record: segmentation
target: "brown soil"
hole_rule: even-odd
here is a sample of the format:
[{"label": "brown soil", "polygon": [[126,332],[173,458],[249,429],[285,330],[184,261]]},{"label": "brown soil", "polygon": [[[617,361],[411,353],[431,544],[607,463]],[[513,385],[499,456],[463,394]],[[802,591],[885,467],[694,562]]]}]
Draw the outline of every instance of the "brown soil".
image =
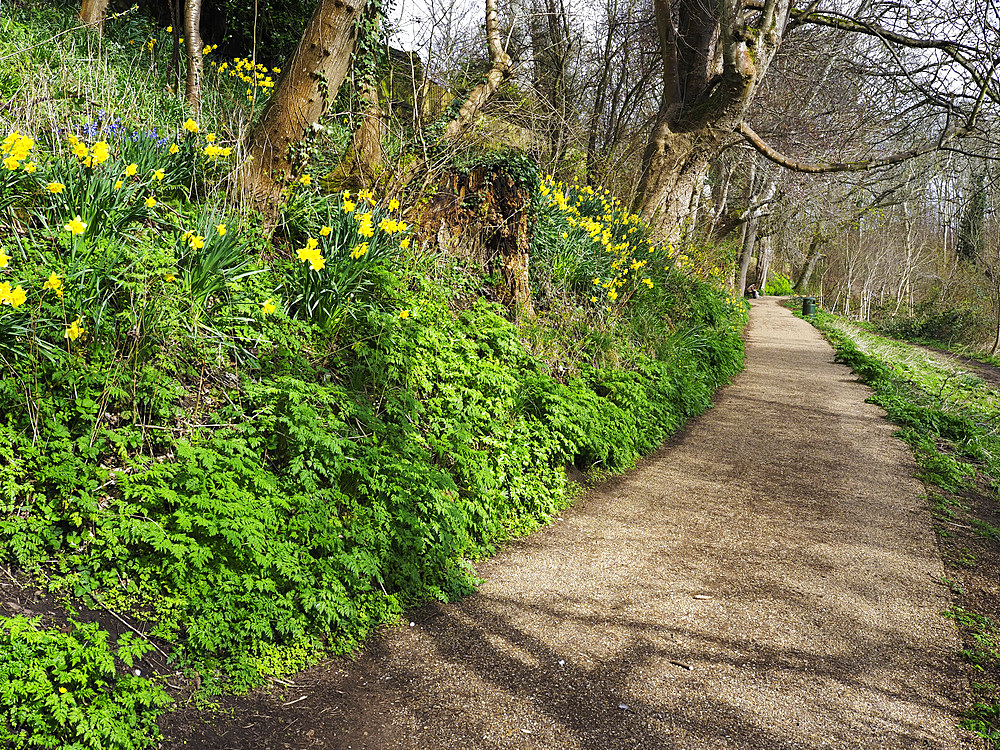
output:
[{"label": "brown soil", "polygon": [[952,606],[930,516],[910,453],[854,378],[813,328],[767,298],[754,302],[746,370],[721,394],[715,407],[632,473],[592,490],[555,523],[478,566],[485,581],[479,593],[456,604],[424,607],[397,628],[384,631],[353,662],[331,661],[243,698],[225,700],[220,715],[179,711],[165,721],[166,748],[489,749],[572,748],[594,750],[637,748],[964,748],[970,743],[956,727],[968,697],[955,629],[939,614]]}]

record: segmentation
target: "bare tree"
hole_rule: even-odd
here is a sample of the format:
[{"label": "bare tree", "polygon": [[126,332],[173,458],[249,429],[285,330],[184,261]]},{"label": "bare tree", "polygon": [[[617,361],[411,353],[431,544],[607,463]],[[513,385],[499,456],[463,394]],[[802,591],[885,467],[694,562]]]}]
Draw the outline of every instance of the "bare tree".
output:
[{"label": "bare tree", "polygon": [[[738,134],[767,158],[787,168],[807,172],[854,171],[892,165],[941,148],[953,147],[956,141],[974,132],[984,102],[1000,103],[1000,95],[992,79],[999,63],[988,51],[989,17],[996,18],[995,9],[977,7],[989,0],[965,0],[965,25],[954,33],[960,40],[895,30],[922,23],[924,30],[948,29],[943,9],[919,2],[916,9],[892,3],[864,2],[853,15],[820,10],[818,0],[798,9],[790,0],[654,0],[662,71],[659,109],[643,156],[639,190],[633,205],[646,219],[660,224],[675,236],[695,187],[711,159]],[[787,33],[810,24],[872,40],[870,47],[881,50],[893,66],[884,77],[913,93],[904,106],[911,107],[910,119],[926,126],[939,125],[932,137],[889,154],[816,162],[786,156],[766,142],[748,122],[748,113],[769,67]]]}]

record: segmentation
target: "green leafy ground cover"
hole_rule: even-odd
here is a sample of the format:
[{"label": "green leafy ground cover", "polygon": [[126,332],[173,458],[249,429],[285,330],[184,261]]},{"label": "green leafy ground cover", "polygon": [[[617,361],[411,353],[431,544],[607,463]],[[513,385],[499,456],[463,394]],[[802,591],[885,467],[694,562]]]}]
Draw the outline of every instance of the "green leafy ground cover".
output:
[{"label": "green leafy ground cover", "polygon": [[[89,92],[30,118],[0,120],[0,557],[0,564],[43,587],[77,615],[66,623],[0,616],[0,743],[7,747],[140,748],[156,746],[155,716],[171,702],[162,678],[130,668],[154,644],[208,692],[245,690],[271,676],[295,672],[324,655],[349,653],[375,629],[421,601],[455,599],[478,583],[471,563],[507,539],[535,530],[572,499],[566,467],[615,473],[626,469],[709,404],[714,390],[741,368],[746,305],[709,282],[724,276],[711,248],[662,247],[612,198],[581,187],[544,182],[517,161],[516,176],[537,192],[531,283],[545,299],[538,317],[517,325],[479,294],[492,282],[441,257],[423,243],[408,214],[420,195],[323,194],[307,169],[286,191],[275,233],[225,192],[238,152],[239,125],[261,102],[237,105],[221,75],[197,123],[169,92],[151,40],[164,34],[132,16],[94,52],[86,32],[69,30],[71,6],[22,7],[3,23],[0,50],[18,87],[59,78]],[[137,634],[114,637],[86,618],[111,612]]]},{"label": "green leafy ground cover", "polygon": [[1000,572],[1000,509],[997,504],[1000,481],[1000,393],[977,378],[906,343],[885,339],[841,318],[820,312],[812,320],[836,347],[838,359],[849,365],[876,392],[869,400],[885,408],[890,419],[902,427],[898,435],[912,447],[923,480],[928,487],[928,499],[934,518],[948,576],[941,582],[950,587],[956,604],[945,614],[960,631],[964,644],[960,654],[969,666],[974,698],[962,725],[994,747],[1000,747],[1000,604],[994,584]]}]

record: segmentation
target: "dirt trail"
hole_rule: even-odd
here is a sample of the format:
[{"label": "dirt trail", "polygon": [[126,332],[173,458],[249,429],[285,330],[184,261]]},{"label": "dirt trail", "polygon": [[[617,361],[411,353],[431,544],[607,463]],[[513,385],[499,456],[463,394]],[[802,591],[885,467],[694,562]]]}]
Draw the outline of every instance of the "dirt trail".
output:
[{"label": "dirt trail", "polygon": [[720,396],[715,407],[631,474],[592,491],[551,527],[521,541],[479,568],[486,581],[480,593],[457,604],[423,608],[403,627],[385,632],[353,663],[329,662],[294,678],[294,685],[232,702],[232,718],[199,728],[182,715],[168,730],[168,748],[535,749],[713,748],[961,748],[967,745],[956,726],[965,690],[954,655],[959,640],[939,613],[949,606],[936,544],[909,453],[846,367],[834,364],[832,351],[813,328],[767,298],[754,305],[746,370]]}]

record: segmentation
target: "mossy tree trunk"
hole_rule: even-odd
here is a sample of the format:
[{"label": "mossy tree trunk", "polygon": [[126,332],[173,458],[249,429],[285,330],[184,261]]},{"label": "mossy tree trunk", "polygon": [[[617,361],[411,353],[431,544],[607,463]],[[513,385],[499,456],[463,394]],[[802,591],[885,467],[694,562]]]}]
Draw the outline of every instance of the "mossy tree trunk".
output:
[{"label": "mossy tree trunk", "polygon": [[348,70],[357,34],[355,23],[365,8],[366,0],[322,0],[315,10],[291,59],[278,82],[257,125],[248,136],[247,147],[252,159],[240,172],[239,181],[247,196],[266,213],[272,213],[275,200],[281,191],[282,183],[291,177],[293,166],[290,149],[309,135],[336,96]]}]

